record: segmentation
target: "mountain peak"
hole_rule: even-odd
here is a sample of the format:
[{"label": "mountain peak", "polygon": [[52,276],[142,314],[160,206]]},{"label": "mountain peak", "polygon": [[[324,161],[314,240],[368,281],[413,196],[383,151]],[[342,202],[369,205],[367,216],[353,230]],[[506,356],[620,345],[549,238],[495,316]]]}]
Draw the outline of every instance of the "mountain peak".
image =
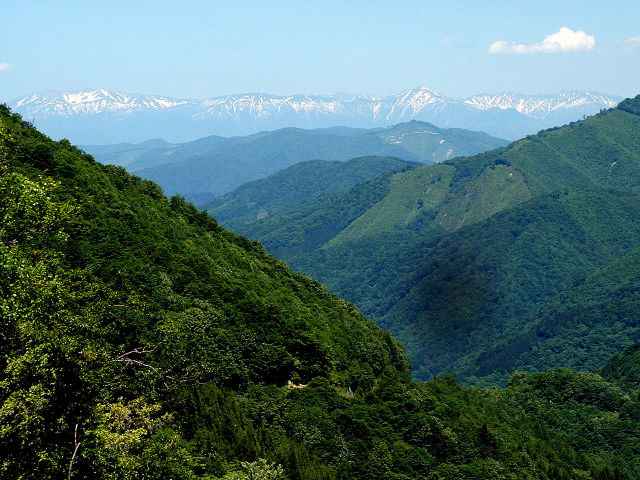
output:
[{"label": "mountain peak", "polygon": [[417,90],[421,92],[428,92],[434,95],[439,96],[444,96],[439,93],[425,86],[422,86],[416,89]]}]

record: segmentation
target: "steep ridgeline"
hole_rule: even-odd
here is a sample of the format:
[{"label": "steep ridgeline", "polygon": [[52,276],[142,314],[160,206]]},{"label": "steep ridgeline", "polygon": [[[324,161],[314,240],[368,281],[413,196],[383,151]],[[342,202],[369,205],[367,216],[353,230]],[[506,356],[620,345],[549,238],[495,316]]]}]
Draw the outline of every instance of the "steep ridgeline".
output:
[{"label": "steep ridgeline", "polygon": [[306,130],[290,128],[260,133],[246,137],[224,137],[212,136],[182,144],[157,147],[157,140],[138,145],[84,146],[85,150],[94,155],[102,163],[124,166],[129,171],[158,183],[168,195],[179,194],[201,206],[208,200],[228,192],[246,182],[265,177],[299,162],[319,159],[333,161],[342,161],[368,155],[390,156],[426,163],[440,162],[457,155],[469,155],[506,145],[506,141],[479,132],[457,129],[441,129],[425,122],[412,122],[383,129],[364,130],[341,127],[313,130]]},{"label": "steep ridgeline", "polygon": [[[640,99],[623,101],[620,107],[560,128],[545,131],[494,151],[383,176],[336,193],[315,196],[289,206],[288,210],[240,228],[239,232],[264,243],[265,247],[295,268],[324,282],[329,289],[356,303],[365,313],[395,334],[405,344],[419,379],[451,371],[470,382],[502,382],[517,368],[531,371],[558,365],[590,370],[601,366],[611,354],[640,339],[640,317],[634,312],[636,275],[632,260],[635,249],[640,248],[640,196],[640,118],[634,111]],[[617,287],[614,273],[624,268],[626,289]],[[626,303],[610,301],[609,294],[624,299]]]},{"label": "steep ridgeline", "polygon": [[408,361],[397,341],[362,316],[354,306],[328,293],[320,284],[293,272],[258,245],[220,228],[214,220],[177,196],[167,201],[156,184],[127,174],[122,167],[102,166],[66,141],[55,143],[0,106],[0,443],[0,478],[63,478],[249,480],[498,478],[509,479],[639,479],[640,461],[636,446],[640,431],[640,402],[623,389],[595,374],[563,370],[531,375],[517,372],[504,390],[462,389],[450,375],[423,384],[408,381]]}]

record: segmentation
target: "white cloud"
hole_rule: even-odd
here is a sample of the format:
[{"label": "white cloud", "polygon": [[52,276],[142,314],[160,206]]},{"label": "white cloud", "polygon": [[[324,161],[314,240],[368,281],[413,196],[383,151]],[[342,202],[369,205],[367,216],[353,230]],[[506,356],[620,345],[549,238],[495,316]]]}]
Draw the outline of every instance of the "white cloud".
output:
[{"label": "white cloud", "polygon": [[631,37],[620,44],[624,50],[629,51],[633,50],[640,47],[640,36],[634,36],[636,37]]},{"label": "white cloud", "polygon": [[488,50],[488,54],[523,54],[546,53],[571,52],[583,50],[592,50],[595,45],[595,36],[586,34],[584,31],[574,31],[563,26],[558,32],[547,36],[541,43],[534,43],[528,44],[502,41],[498,41],[491,44]]},{"label": "white cloud", "polygon": [[11,69],[11,65],[10,64],[5,62],[6,63],[0,63],[0,71],[6,71]]}]

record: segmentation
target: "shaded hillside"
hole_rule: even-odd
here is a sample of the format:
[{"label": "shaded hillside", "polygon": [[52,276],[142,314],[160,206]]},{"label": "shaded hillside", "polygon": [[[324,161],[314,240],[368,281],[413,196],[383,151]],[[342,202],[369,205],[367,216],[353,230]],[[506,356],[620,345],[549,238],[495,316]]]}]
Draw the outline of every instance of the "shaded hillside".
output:
[{"label": "shaded hillside", "polygon": [[[238,230],[265,243],[266,249],[287,260],[291,266],[323,281],[330,289],[352,301],[385,328],[390,328],[403,342],[421,379],[450,370],[467,378],[497,374],[502,379],[517,367],[530,370],[565,365],[581,368],[600,367],[610,354],[639,339],[636,320],[626,320],[609,348],[599,350],[596,336],[614,334],[620,322],[612,316],[603,316],[601,328],[588,331],[578,356],[572,357],[549,347],[570,336],[574,319],[564,328],[557,327],[544,342],[526,332],[541,314],[552,317],[562,309],[559,296],[640,246],[635,218],[640,201],[640,117],[630,112],[640,100],[636,99],[585,120],[542,132],[493,151],[385,176],[329,196],[318,196],[306,199],[275,216]],[[375,197],[362,197],[357,193],[377,183]],[[543,348],[545,355],[527,352],[531,348]],[[335,211],[354,212],[334,217]],[[504,363],[502,354],[508,351],[509,361]],[[511,346],[501,353],[501,342]],[[321,242],[308,242],[309,238],[321,238]]]},{"label": "shaded hillside", "polygon": [[[602,366],[603,362],[633,343],[640,336],[640,324],[637,312],[640,307],[640,250],[636,249],[614,261],[564,291],[553,300],[546,303],[526,319],[527,327],[509,333],[508,341],[500,342],[480,355],[469,359],[467,368],[469,373],[482,375],[495,370],[508,371],[515,368],[531,371],[540,368],[546,368],[560,364],[569,367],[594,370]],[[625,374],[618,372],[616,378],[625,378]],[[608,379],[613,382],[613,376],[609,374]]]},{"label": "shaded hillside", "polygon": [[640,387],[640,342],[632,345],[619,354],[609,359],[599,372],[603,377],[612,383],[617,385],[629,392],[637,392]]},{"label": "shaded hillside", "polygon": [[[589,296],[573,294],[570,301],[561,294],[585,281],[585,277],[616,261],[629,251],[629,246],[640,246],[640,231],[634,218],[640,211],[640,200],[637,195],[600,192],[571,192],[558,198],[543,196],[495,216],[485,223],[468,227],[443,237],[431,248],[425,245],[419,260],[421,275],[409,280],[412,286],[409,290],[398,290],[403,299],[382,314],[387,318],[393,318],[403,331],[396,330],[408,347],[436,368],[421,374],[428,377],[440,371],[453,370],[462,374],[488,375],[499,372],[506,375],[518,368],[532,371],[560,366],[588,369],[598,368],[614,353],[640,338],[640,318],[628,319],[621,324],[615,310],[608,310],[606,303],[598,311]],[[519,349],[516,362],[500,356],[491,363],[483,360],[500,340],[512,350]],[[616,281],[608,279],[588,293],[607,298]],[[534,339],[523,339],[522,334],[532,323],[536,325]],[[626,298],[632,294],[621,289],[622,299],[635,305],[636,299]],[[582,214],[592,208],[588,219]],[[405,318],[411,318],[411,322],[401,322]],[[552,328],[539,328],[546,324]]]}]

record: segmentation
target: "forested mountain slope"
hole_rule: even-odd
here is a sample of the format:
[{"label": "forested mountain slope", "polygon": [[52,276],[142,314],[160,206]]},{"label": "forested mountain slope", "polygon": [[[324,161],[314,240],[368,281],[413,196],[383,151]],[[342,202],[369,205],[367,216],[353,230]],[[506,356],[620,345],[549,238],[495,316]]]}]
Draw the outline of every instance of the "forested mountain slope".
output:
[{"label": "forested mountain slope", "polygon": [[[565,365],[589,369],[603,364],[609,355],[640,339],[636,326],[640,321],[635,315],[621,323],[615,315],[601,315],[598,329],[592,329],[595,318],[585,323],[591,326],[576,355],[565,355],[556,348],[541,355],[534,350],[557,343],[561,330],[566,341],[576,320],[547,332],[544,340],[535,333],[539,315],[553,316],[563,309],[557,302],[587,279],[640,246],[636,217],[640,203],[640,117],[635,113],[638,97],[585,120],[534,135],[497,150],[380,177],[341,192],[311,197],[272,217],[240,228],[239,232],[263,242],[268,249],[297,269],[323,281],[331,290],[356,303],[368,315],[397,335],[406,346],[419,379],[451,371],[474,382],[481,375],[491,382],[504,380],[517,366],[530,370]],[[596,335],[612,335],[610,348],[597,349]],[[506,362],[500,360],[506,353],[515,357]],[[584,307],[577,298],[576,312]]]},{"label": "forested mountain slope", "polygon": [[296,164],[266,178],[246,183],[235,190],[203,206],[219,223],[234,231],[242,226],[287,210],[300,201],[319,193],[341,191],[387,172],[407,169],[418,165],[417,163],[409,162],[392,157],[361,157],[342,162],[337,161],[315,160]]},{"label": "forested mountain slope", "polygon": [[228,232],[179,197],[167,200],[157,185],[126,173],[122,168],[103,166],[67,142],[52,142],[5,108],[0,106],[0,477],[10,479],[46,478],[175,479],[477,479],[638,478],[639,460],[635,441],[640,435],[640,403],[623,389],[595,374],[564,370],[532,375],[514,374],[506,390],[461,389],[450,375],[424,384],[409,382],[407,358],[396,341],[362,316],[355,307],[327,293],[321,285],[289,270],[282,262],[264,253],[260,245]]},{"label": "forested mountain slope", "polygon": [[[151,415],[161,407],[146,403],[165,397],[177,388],[214,383],[220,387],[242,390],[255,383],[285,385],[290,378],[302,383],[320,375],[339,385],[356,388],[360,372],[372,381],[388,366],[406,372],[407,362],[399,345],[349,304],[328,294],[321,285],[290,271],[282,262],[264,254],[261,246],[221,229],[214,220],[177,196],[168,202],[157,185],[126,173],[121,167],[103,167],[66,142],[54,143],[4,111],[2,115],[2,248],[1,303],[3,317],[2,376],[3,461],[48,468],[67,454],[61,447],[71,440],[74,424],[79,423],[83,431],[100,428],[99,416],[118,415],[117,409],[136,408]],[[96,456],[86,461],[103,461]],[[28,452],[19,446],[30,445]]]},{"label": "forested mountain slope", "polygon": [[628,348],[623,352],[610,358],[606,364],[599,372],[602,377],[628,391],[629,392],[637,392],[640,385],[640,343],[636,343]]}]

